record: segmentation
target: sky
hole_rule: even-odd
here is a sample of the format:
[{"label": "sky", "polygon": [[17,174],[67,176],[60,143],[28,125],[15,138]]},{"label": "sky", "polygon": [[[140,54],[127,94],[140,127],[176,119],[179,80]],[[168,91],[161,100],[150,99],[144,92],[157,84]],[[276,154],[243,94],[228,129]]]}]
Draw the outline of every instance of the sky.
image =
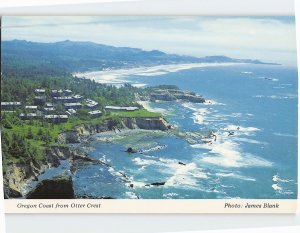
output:
[{"label": "sky", "polygon": [[132,47],[147,50],[160,50],[169,53],[197,56],[198,57],[218,55],[223,55],[235,58],[241,58],[258,59],[267,62],[274,62],[289,65],[296,66],[296,41],[295,22],[294,17],[208,17],[189,16],[187,17],[179,16],[100,16],[36,16],[32,17],[26,16],[4,16],[2,19],[2,40],[8,40],[19,39],[40,42],[54,42],[66,40],[79,41],[90,41],[107,45]]}]

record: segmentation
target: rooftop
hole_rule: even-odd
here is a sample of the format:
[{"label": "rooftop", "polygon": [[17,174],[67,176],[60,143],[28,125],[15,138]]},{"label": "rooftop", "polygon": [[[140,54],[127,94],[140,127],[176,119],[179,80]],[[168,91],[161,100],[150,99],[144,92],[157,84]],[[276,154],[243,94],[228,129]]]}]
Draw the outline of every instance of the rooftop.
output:
[{"label": "rooftop", "polygon": [[64,106],[68,107],[77,106],[82,106],[82,104],[77,102],[78,103],[64,103]]},{"label": "rooftop", "polygon": [[96,111],[92,111],[88,112],[88,114],[93,115],[97,114],[101,114],[102,112],[99,110],[94,110]]},{"label": "rooftop", "polygon": [[15,105],[13,106],[17,105],[21,105],[21,102],[1,102],[1,106],[5,106],[9,105],[7,106],[12,105],[10,106]]},{"label": "rooftop", "polygon": [[25,106],[25,109],[37,109],[37,106]]},{"label": "rooftop", "polygon": [[127,107],[113,106],[106,106],[105,109],[110,110],[119,110],[132,111],[140,109],[137,107],[133,107],[131,106]]},{"label": "rooftop", "polygon": [[30,113],[24,114],[26,113],[22,113],[21,112],[20,117],[24,117],[25,116],[29,117],[42,116],[36,113]]},{"label": "rooftop", "polygon": [[60,119],[58,118],[62,119],[66,119],[69,117],[66,115],[45,115],[44,117],[47,119]]},{"label": "rooftop", "polygon": [[45,89],[35,89],[35,92],[40,93],[45,93]]}]

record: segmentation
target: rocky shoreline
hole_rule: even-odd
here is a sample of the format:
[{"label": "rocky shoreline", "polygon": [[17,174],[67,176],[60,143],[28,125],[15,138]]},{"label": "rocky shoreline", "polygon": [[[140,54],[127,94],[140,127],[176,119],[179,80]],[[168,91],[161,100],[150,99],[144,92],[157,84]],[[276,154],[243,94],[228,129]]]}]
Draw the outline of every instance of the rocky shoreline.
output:
[{"label": "rocky shoreline", "polygon": [[[71,173],[75,172],[81,165],[88,163],[102,163],[103,165],[110,166],[102,161],[91,159],[86,153],[79,149],[68,146],[68,144],[75,143],[81,143],[83,144],[89,141],[92,136],[98,133],[110,131],[118,132],[122,129],[133,129],[156,130],[165,131],[170,129],[173,127],[162,117],[151,117],[147,118],[139,117],[133,118],[123,118],[118,121],[109,119],[100,124],[92,124],[88,123],[78,126],[73,130],[61,132],[58,139],[58,145],[48,147],[45,153],[45,161],[38,163],[33,160],[27,163],[13,164],[9,166],[4,175],[4,195],[6,199],[13,198],[43,198],[45,194],[48,198],[52,198],[48,196],[48,190],[56,184],[62,188],[65,184],[69,191],[70,182],[65,182],[66,179],[62,179],[53,177],[53,180],[43,181],[39,182],[36,187],[41,187],[32,189],[28,193],[24,191],[24,186],[33,181],[38,181],[38,176],[40,175],[50,168],[59,166],[61,160],[69,160],[71,164]],[[71,197],[65,194],[52,192],[55,199],[60,198]]]},{"label": "rocky shoreline", "polygon": [[135,98],[136,98],[137,101],[149,101],[153,102],[158,101],[181,101],[195,103],[204,103],[205,101],[204,97],[193,92],[180,90],[176,87],[175,86],[171,87],[162,87],[162,89],[159,85],[158,87],[153,87],[149,88],[148,92],[147,92],[143,94],[136,94]]}]

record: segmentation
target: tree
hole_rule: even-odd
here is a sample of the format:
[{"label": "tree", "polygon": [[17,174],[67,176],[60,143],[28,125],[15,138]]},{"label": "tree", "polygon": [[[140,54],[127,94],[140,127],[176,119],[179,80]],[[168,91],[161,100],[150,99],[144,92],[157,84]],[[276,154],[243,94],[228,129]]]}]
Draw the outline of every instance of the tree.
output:
[{"label": "tree", "polygon": [[25,136],[29,139],[33,139],[34,136],[32,130],[30,126],[27,133],[27,136]]},{"label": "tree", "polygon": [[44,133],[42,129],[40,127],[37,134],[39,136],[43,136],[43,132]]}]

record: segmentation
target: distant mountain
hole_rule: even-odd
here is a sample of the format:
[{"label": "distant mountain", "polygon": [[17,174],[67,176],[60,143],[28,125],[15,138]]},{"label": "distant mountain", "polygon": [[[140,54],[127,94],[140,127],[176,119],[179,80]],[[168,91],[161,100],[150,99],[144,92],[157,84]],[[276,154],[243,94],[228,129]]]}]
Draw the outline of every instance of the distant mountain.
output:
[{"label": "distant mountain", "polygon": [[262,62],[258,60],[242,59],[235,59],[224,56],[218,56],[198,57],[169,54],[157,50],[147,51],[141,49],[125,47],[117,47],[89,42],[76,42],[67,40],[53,43],[45,43],[33,42],[22,40],[13,40],[11,41],[2,41],[2,57],[3,71],[11,71],[21,67],[36,70],[41,68],[54,72],[72,72],[96,70],[143,66],[151,66],[163,64],[191,63],[204,62],[212,63],[229,62],[241,63],[264,64],[271,64]]}]

